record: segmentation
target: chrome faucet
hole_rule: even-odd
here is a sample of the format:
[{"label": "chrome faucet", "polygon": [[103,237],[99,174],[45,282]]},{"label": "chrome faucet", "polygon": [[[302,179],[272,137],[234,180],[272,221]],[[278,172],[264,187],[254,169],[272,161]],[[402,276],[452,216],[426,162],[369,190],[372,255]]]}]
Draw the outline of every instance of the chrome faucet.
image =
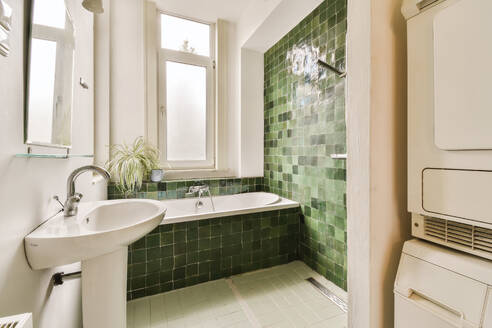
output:
[{"label": "chrome faucet", "polygon": [[211,203],[213,211],[215,211],[215,208],[212,196],[210,190],[209,186],[204,184],[205,185],[200,185],[190,186],[189,190],[187,194],[188,195],[195,196],[198,192],[198,199],[196,205],[195,203],[195,207],[198,209],[202,207],[203,207],[203,203],[201,199],[205,193],[208,193]]},{"label": "chrome faucet", "polygon": [[205,185],[197,185],[193,186],[190,186],[189,190],[187,194],[188,195],[196,195],[196,193],[202,194],[205,192],[209,192],[209,186]]},{"label": "chrome faucet", "polygon": [[75,192],[75,182],[79,175],[88,171],[92,171],[99,174],[108,181],[110,180],[110,175],[108,171],[101,167],[93,165],[87,165],[79,168],[73,171],[69,176],[67,180],[67,198],[64,205],[64,216],[69,217],[77,215],[78,210],[78,206],[83,196],[81,193]]}]

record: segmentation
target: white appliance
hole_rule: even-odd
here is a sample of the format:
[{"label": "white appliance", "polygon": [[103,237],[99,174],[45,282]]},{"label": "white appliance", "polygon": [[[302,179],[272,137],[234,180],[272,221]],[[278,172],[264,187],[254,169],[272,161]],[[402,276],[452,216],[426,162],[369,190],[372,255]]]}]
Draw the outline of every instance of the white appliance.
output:
[{"label": "white appliance", "polygon": [[412,215],[413,236],[425,239],[477,255],[492,259],[492,36],[492,0],[404,0],[402,10],[407,22],[408,44],[408,208]]},{"label": "white appliance", "polygon": [[492,262],[488,260],[415,239],[405,243],[394,287],[395,309],[395,328],[473,328],[492,328]]}]

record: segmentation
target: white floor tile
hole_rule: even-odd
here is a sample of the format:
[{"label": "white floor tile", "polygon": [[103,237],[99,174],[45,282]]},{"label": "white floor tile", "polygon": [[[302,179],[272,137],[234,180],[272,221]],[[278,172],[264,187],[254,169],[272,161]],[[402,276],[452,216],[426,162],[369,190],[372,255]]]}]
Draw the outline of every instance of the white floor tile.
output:
[{"label": "white floor tile", "polygon": [[250,273],[234,276],[227,280],[223,279],[128,302],[127,311],[127,318],[128,328],[214,328],[218,327],[231,328],[250,328],[269,327],[274,328],[311,327],[344,328],[347,324],[347,315],[338,307],[305,280],[309,277],[313,277],[321,283],[328,285],[327,281],[301,262],[292,263]]},{"label": "white floor tile", "polygon": [[271,312],[260,315],[257,317],[261,327],[270,327],[282,322],[285,321],[285,318],[280,310],[279,310],[275,312]]},{"label": "white floor tile", "polygon": [[227,328],[250,328],[255,327],[248,321],[244,321],[237,323],[233,324]]},{"label": "white floor tile", "polygon": [[311,326],[313,328],[346,328],[347,326],[347,316],[348,315],[344,314],[317,323]]}]

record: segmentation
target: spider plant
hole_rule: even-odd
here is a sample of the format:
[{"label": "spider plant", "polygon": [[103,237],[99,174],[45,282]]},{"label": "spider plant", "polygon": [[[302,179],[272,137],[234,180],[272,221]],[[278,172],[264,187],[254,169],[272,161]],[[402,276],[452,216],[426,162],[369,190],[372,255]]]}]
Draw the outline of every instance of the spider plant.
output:
[{"label": "spider plant", "polygon": [[159,150],[152,145],[146,142],[142,137],[137,137],[133,143],[129,145],[127,144],[115,145],[111,147],[111,152],[112,156],[106,165],[112,176],[116,178],[116,185],[118,189],[126,195],[127,195],[140,189],[145,176],[153,169],[159,168]]}]

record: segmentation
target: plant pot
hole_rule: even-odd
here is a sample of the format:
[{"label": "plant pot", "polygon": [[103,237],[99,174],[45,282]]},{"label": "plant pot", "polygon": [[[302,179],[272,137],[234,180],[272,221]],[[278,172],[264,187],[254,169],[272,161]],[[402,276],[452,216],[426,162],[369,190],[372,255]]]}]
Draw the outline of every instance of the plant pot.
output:
[{"label": "plant pot", "polygon": [[150,178],[152,182],[159,182],[163,179],[164,175],[164,171],[161,169],[155,169],[151,170],[151,176]]}]

